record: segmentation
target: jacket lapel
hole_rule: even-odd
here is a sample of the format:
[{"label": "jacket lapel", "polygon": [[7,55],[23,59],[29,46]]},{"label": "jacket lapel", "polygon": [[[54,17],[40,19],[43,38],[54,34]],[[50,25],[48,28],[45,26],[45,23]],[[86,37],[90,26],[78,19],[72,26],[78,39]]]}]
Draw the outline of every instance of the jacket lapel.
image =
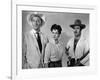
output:
[{"label": "jacket lapel", "polygon": [[35,45],[40,56],[40,52],[37,40],[35,35],[31,30],[31,35],[34,41],[34,47]]},{"label": "jacket lapel", "polygon": [[[82,55],[82,48],[81,50],[82,44],[83,40],[82,42],[83,38],[81,36],[80,39],[77,44],[76,47],[76,49],[75,54],[79,55],[81,53]],[[79,57],[78,55],[77,57]]]}]

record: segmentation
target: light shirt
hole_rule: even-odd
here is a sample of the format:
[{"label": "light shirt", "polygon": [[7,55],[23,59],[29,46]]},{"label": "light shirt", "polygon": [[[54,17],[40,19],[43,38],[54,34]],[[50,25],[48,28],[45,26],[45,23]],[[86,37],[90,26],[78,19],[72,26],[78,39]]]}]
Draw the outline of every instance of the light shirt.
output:
[{"label": "light shirt", "polygon": [[46,47],[44,61],[44,63],[47,63],[51,61],[57,61],[62,60],[63,54],[64,54],[64,50],[61,44],[59,43],[55,44],[54,40],[53,42],[49,42]]},{"label": "light shirt", "polygon": [[[79,41],[77,43],[76,48],[74,53],[74,38],[70,39],[69,42],[68,41],[66,48],[67,46],[67,50],[69,47],[69,55],[71,58],[75,58],[76,61],[78,59],[85,55],[88,51],[89,49],[89,45],[88,41],[84,38],[80,37]],[[85,62],[89,62],[88,59],[89,61],[89,56],[87,55],[82,61],[82,63],[86,64],[85,63]],[[84,61],[83,62],[83,60],[84,60]]]},{"label": "light shirt", "polygon": [[[32,28],[31,32],[37,39],[37,31],[33,29]],[[39,34],[41,33],[39,32],[38,32]]]}]

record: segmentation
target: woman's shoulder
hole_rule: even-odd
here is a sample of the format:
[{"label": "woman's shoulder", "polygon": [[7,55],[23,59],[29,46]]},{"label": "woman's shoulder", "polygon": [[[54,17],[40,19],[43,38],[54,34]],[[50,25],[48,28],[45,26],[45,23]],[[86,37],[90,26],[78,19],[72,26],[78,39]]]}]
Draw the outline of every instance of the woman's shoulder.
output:
[{"label": "woman's shoulder", "polygon": [[46,50],[51,50],[53,47],[52,43],[48,42],[50,43],[47,43],[46,48]]},{"label": "woman's shoulder", "polygon": [[53,43],[52,42],[48,42],[47,46],[52,47],[53,45]]}]

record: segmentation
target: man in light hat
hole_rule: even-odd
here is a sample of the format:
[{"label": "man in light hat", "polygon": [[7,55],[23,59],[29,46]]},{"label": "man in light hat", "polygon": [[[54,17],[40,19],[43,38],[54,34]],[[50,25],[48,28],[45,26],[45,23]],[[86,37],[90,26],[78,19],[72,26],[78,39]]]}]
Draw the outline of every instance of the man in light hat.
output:
[{"label": "man in light hat", "polygon": [[82,30],[87,26],[83,24],[82,24],[80,19],[76,19],[78,20],[75,20],[75,23],[69,26],[74,30],[74,37],[71,39],[69,41],[66,46],[66,52],[69,57],[68,56],[69,61],[67,62],[68,64],[68,66],[82,66],[89,65],[89,45],[87,40],[81,36],[82,32]]},{"label": "man in light hat", "polygon": [[43,68],[43,60],[45,48],[48,41],[47,37],[40,31],[40,28],[44,25],[45,21],[45,17],[41,14],[35,13],[31,13],[27,15],[27,21],[32,28],[33,29],[28,32],[26,32],[23,38],[24,38],[24,43],[23,58],[23,67],[21,67],[25,69],[28,68]]}]

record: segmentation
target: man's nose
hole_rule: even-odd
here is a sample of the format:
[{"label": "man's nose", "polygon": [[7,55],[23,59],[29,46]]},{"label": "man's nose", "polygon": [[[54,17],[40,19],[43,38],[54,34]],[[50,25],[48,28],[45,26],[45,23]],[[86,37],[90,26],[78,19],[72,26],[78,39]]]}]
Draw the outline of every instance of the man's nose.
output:
[{"label": "man's nose", "polygon": [[77,30],[75,30],[74,33],[77,33]]}]

